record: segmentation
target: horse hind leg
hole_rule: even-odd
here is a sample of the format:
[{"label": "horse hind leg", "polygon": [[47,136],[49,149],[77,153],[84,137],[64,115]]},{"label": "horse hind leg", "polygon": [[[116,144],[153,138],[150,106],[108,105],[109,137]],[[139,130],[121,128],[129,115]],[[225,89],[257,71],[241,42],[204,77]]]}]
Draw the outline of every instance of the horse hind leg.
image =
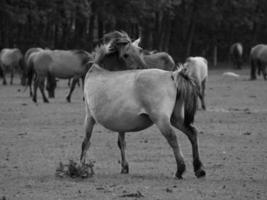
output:
[{"label": "horse hind leg", "polygon": [[78,82],[78,78],[73,78],[71,85],[70,90],[66,98],[67,102],[69,102],[70,104],[71,100],[71,96],[75,88],[76,83]]},{"label": "horse hind leg", "polygon": [[86,158],[86,154],[90,146],[90,141],[94,125],[95,125],[95,121],[87,112],[84,123],[85,131],[85,137],[82,143],[81,149],[81,153],[80,158],[81,163],[85,164]]},{"label": "horse hind leg", "polygon": [[33,93],[32,98],[33,102],[37,103],[37,94],[38,82],[38,78],[37,74],[34,78],[33,91]]},{"label": "horse hind leg", "polygon": [[126,159],[125,152],[126,146],[125,137],[125,133],[123,132],[119,132],[118,137],[118,146],[120,150],[121,154],[121,173],[124,174],[128,174],[129,172],[129,167],[128,163]]},{"label": "horse hind leg", "polygon": [[206,79],[204,79],[201,84],[201,90],[199,96],[199,97],[201,101],[201,105],[203,110],[206,110],[205,95],[206,83]]},{"label": "horse hind leg", "polygon": [[43,98],[44,103],[49,103],[49,102],[46,96],[44,90],[44,86],[45,80],[42,76],[42,78],[39,78],[38,81],[39,88]]},{"label": "horse hind leg", "polygon": [[172,119],[172,125],[181,131],[185,134],[186,134],[191,143],[192,146],[193,162],[194,171],[197,178],[203,177],[207,174],[206,173],[203,168],[203,165],[200,159],[199,154],[198,146],[197,131],[192,125],[185,126],[182,119],[180,120],[176,119]]},{"label": "horse hind leg", "polygon": [[171,126],[169,117],[161,117],[161,119],[156,120],[155,124],[156,124],[162,134],[166,139],[168,143],[171,147],[173,151],[175,158],[177,166],[176,176],[178,179],[182,179],[183,178],[182,176],[185,171],[186,168],[183,156],[178,143],[177,138],[174,131]]}]

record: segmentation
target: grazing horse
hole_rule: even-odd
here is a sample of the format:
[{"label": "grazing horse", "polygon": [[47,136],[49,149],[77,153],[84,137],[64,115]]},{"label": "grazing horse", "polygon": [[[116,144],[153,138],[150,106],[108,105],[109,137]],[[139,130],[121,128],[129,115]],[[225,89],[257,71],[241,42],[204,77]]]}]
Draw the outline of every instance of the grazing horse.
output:
[{"label": "grazing horse", "polygon": [[197,135],[197,131],[191,124],[193,123],[197,105],[197,96],[198,88],[192,79],[181,71],[172,72],[158,69],[146,69],[138,70],[138,68],[146,68],[142,53],[129,41],[122,42],[122,41],[114,40],[109,43],[117,48],[105,48],[105,45],[100,48],[101,50],[96,53],[96,57],[92,66],[86,76],[84,89],[86,118],[85,119],[85,137],[82,145],[81,162],[85,164],[86,153],[90,145],[90,140],[94,125],[98,123],[110,130],[118,132],[118,145],[121,155],[121,173],[129,173],[129,166],[125,154],[126,145],[125,138],[125,133],[143,130],[154,124],[156,124],[160,131],[167,140],[173,151],[177,165],[176,177],[180,179],[185,171],[185,162],[172,126],[177,128],[187,135],[192,145],[194,170],[197,177],[205,176],[205,172],[199,157]]},{"label": "grazing horse", "polygon": [[208,62],[205,58],[201,57],[189,57],[184,64],[184,67],[189,76],[193,77],[195,79],[198,84],[200,89],[199,96],[199,97],[201,101],[201,105],[203,110],[206,110],[205,97],[205,93],[206,83],[208,75]]},{"label": "grazing horse", "polygon": [[21,84],[25,85],[24,74],[24,63],[23,56],[20,50],[16,48],[12,49],[4,48],[0,53],[0,65],[2,73],[3,79],[3,84],[6,85],[7,83],[5,75],[9,70],[10,74],[10,84],[13,84],[13,79],[15,70],[18,69],[21,73],[22,71],[21,80]]},{"label": "grazing horse", "polygon": [[47,85],[46,89],[47,89],[50,97],[54,97],[54,92],[56,85],[56,79],[54,78],[67,79],[71,78],[73,79],[71,87],[66,99],[69,103],[71,100],[71,95],[79,78],[84,79],[85,75],[88,70],[89,65],[85,64],[91,59],[91,55],[87,52],[82,50],[43,50],[31,54],[29,59],[30,59],[31,66],[30,68],[31,74],[35,73],[34,87],[33,96],[33,101],[37,103],[37,87],[39,86],[44,102],[49,102],[45,95],[44,90],[44,82],[47,77]]},{"label": "grazing horse", "polygon": [[259,76],[261,72],[265,81],[266,79],[267,81],[267,74],[266,70],[267,62],[267,45],[262,44],[258,44],[251,49],[250,54],[251,73],[250,76],[251,80],[255,80],[256,78],[256,72],[258,69],[258,74]]},{"label": "grazing horse", "polygon": [[[152,52],[147,51],[143,51],[144,53],[144,59],[146,64],[148,68],[155,68],[164,70],[171,71],[175,70],[175,63],[173,60],[173,59],[168,53],[164,52],[158,52],[150,51]],[[133,45],[139,46],[140,40],[140,38],[133,42]]]},{"label": "grazing horse", "polygon": [[242,67],[242,61],[243,51],[243,47],[241,43],[234,43],[230,48],[230,59],[233,64],[233,66],[237,69],[241,69]]}]

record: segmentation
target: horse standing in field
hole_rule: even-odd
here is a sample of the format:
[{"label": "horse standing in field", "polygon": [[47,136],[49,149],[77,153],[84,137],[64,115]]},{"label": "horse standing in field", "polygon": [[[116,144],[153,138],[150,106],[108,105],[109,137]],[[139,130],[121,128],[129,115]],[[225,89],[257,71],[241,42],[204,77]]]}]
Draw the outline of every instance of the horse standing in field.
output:
[{"label": "horse standing in field", "polygon": [[43,50],[42,48],[34,47],[35,48],[30,48],[25,52],[24,56],[25,70],[27,81],[27,85],[29,86],[30,96],[32,96],[32,86],[33,70],[31,68],[32,64],[32,60],[34,53],[39,52]]},{"label": "horse standing in field", "polygon": [[21,74],[21,84],[23,85],[25,84],[24,63],[23,56],[20,50],[16,48],[12,49],[4,48],[0,53],[0,65],[2,73],[3,79],[3,84],[5,85],[7,84],[6,77],[5,77],[7,72],[9,71],[10,73],[10,82],[11,86],[13,83],[13,79],[16,68]]},{"label": "horse standing in field", "polygon": [[118,144],[121,154],[121,173],[129,173],[129,166],[125,154],[126,145],[125,138],[125,133],[143,130],[154,124],[156,124],[160,131],[167,140],[173,151],[176,161],[177,166],[176,177],[182,180],[182,175],[185,171],[185,165],[183,156],[176,138],[172,125],[187,135],[192,145],[194,170],[197,177],[202,177],[206,175],[199,157],[197,131],[192,125],[197,107],[197,98],[198,88],[196,83],[182,71],[178,71],[173,72],[157,69],[148,69],[136,70],[139,68],[147,68],[140,47],[134,46],[128,36],[122,38],[111,40],[111,42],[100,47],[97,51],[95,55],[94,63],[86,75],[84,89],[86,118],[85,116],[85,138],[82,144],[81,162],[85,164],[86,153],[90,145],[90,140],[94,125],[98,123],[107,128],[118,133]]},{"label": "horse standing in field", "polygon": [[88,70],[89,65],[86,63],[91,59],[91,55],[87,52],[82,50],[41,50],[43,51],[35,52],[29,56],[31,67],[30,65],[29,72],[29,80],[34,73],[35,75],[33,97],[33,101],[37,103],[37,87],[39,86],[41,93],[43,97],[43,101],[47,103],[49,102],[44,92],[44,82],[47,77],[47,86],[46,88],[48,92],[50,97],[54,97],[54,92],[56,85],[56,79],[54,78],[67,79],[71,78],[73,79],[71,87],[66,99],[69,103],[71,100],[71,95],[79,78],[83,78],[81,79],[84,80],[85,75]]},{"label": "horse standing in field", "polygon": [[208,62],[205,58],[201,57],[189,57],[184,64],[184,68],[185,68],[187,74],[195,79],[199,86],[200,90],[199,95],[198,95],[201,101],[201,105],[203,110],[206,110],[205,95],[206,84],[208,76]]},{"label": "horse standing in field", "polygon": [[257,78],[256,76],[256,72],[258,69],[258,75],[260,75],[262,73],[264,80],[267,80],[267,74],[266,70],[267,62],[267,45],[262,44],[258,44],[251,49],[250,54],[250,59],[251,69],[250,78],[251,80],[255,80]]},{"label": "horse standing in field", "polygon": [[243,51],[243,47],[241,43],[234,43],[230,48],[230,59],[233,64],[233,66],[237,69],[241,69],[242,67],[242,61]]}]

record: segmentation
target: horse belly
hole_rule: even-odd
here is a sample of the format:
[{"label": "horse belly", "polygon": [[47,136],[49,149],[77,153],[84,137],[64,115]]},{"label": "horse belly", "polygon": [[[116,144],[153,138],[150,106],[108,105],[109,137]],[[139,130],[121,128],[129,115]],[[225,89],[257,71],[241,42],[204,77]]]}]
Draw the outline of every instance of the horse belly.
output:
[{"label": "horse belly", "polygon": [[106,120],[103,120],[97,121],[106,128],[113,131],[120,132],[133,132],[143,130],[147,128],[153,124],[153,123],[149,118],[147,115],[133,115],[121,116],[117,115],[119,116],[115,116]]},{"label": "horse belly", "polygon": [[65,65],[58,63],[54,63],[50,66],[50,70],[49,71],[55,76],[59,78],[65,79],[66,78],[70,78],[76,76],[80,76],[78,75],[82,72],[78,71],[77,70],[77,66],[73,65]]}]

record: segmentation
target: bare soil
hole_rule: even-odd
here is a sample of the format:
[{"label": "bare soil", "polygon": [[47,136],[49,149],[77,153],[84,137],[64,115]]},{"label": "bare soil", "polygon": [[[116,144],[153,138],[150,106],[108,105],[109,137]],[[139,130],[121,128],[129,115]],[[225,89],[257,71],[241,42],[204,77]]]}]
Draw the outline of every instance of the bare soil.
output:
[{"label": "bare soil", "polygon": [[[39,104],[34,104],[29,97],[28,92],[24,92],[17,77],[13,86],[6,86],[0,85],[0,199],[39,200],[62,200],[85,199],[94,200],[117,199],[171,200],[176,199],[188,200],[231,199],[249,200],[256,199],[267,200],[267,82],[263,81],[262,77],[255,81],[249,81],[249,69],[239,71],[219,69],[221,70],[210,70],[207,86],[207,111],[198,110],[194,126],[199,130],[200,155],[207,173],[206,178],[198,179],[193,175],[191,146],[185,135],[177,130],[180,145],[184,154],[187,168],[183,181],[174,178],[176,167],[173,154],[167,143],[155,126],[140,132],[127,134],[127,156],[130,166],[130,173],[126,175],[120,174],[120,154],[117,144],[117,134],[105,129],[99,125],[95,127],[91,142],[91,147],[88,153],[88,158],[95,161],[95,175],[87,179],[60,178],[55,175],[59,162],[67,163],[70,159],[78,161],[80,153],[80,148],[84,135],[83,125],[84,111],[81,88],[75,88],[72,103],[67,103],[65,99],[68,90],[67,81],[61,81],[56,91],[56,99],[50,99],[50,104],[44,104],[38,92]],[[231,71],[240,74],[239,78],[221,76],[226,71]]]}]

